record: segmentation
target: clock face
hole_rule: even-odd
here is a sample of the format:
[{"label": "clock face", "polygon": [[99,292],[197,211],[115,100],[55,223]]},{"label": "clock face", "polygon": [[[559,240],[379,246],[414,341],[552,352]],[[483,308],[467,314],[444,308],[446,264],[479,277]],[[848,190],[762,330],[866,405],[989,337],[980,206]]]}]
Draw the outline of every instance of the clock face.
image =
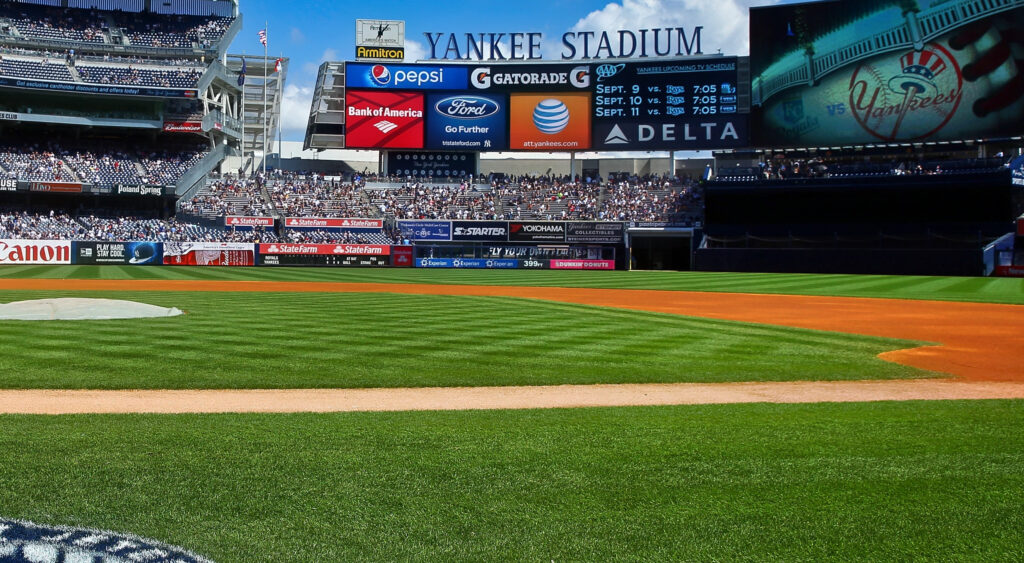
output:
[{"label": "clock face", "polygon": [[404,47],[404,32],[405,22],[393,20],[357,20],[357,45],[362,46],[393,47]]}]

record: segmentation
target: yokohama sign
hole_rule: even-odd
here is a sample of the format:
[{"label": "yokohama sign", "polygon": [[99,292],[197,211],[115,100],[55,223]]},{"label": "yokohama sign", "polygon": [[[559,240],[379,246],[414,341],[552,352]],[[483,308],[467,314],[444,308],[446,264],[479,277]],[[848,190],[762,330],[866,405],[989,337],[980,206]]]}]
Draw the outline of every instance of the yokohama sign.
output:
[{"label": "yokohama sign", "polygon": [[360,244],[306,244],[278,243],[276,244],[259,244],[259,251],[260,255],[276,254],[287,255],[332,255],[355,256],[377,255],[382,256],[390,255],[390,246],[384,245]]},{"label": "yokohama sign", "polygon": [[71,264],[71,241],[35,241],[0,239],[0,264]]},{"label": "yokohama sign", "polygon": [[300,218],[290,217],[285,219],[285,227],[290,228],[313,229],[372,229],[379,230],[383,228],[383,220],[377,219],[337,218]]}]

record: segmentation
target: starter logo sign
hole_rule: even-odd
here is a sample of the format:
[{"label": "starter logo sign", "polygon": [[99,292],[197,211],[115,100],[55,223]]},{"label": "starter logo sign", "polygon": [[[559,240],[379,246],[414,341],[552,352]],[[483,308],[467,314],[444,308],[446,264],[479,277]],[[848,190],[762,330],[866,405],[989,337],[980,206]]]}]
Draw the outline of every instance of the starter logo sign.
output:
[{"label": "starter logo sign", "polygon": [[510,98],[510,148],[524,150],[582,150],[590,148],[591,136],[589,115],[590,111],[590,95],[581,93],[565,94],[553,94],[513,94]]},{"label": "starter logo sign", "polygon": [[402,92],[375,92],[350,90],[347,94],[347,102],[346,145],[351,148],[423,148],[424,122],[424,98],[422,94]]},{"label": "starter logo sign", "polygon": [[504,96],[466,94],[453,96],[437,95],[428,95],[427,102],[429,116],[427,120],[427,148],[436,149],[464,149],[501,150],[507,149],[507,103]]}]

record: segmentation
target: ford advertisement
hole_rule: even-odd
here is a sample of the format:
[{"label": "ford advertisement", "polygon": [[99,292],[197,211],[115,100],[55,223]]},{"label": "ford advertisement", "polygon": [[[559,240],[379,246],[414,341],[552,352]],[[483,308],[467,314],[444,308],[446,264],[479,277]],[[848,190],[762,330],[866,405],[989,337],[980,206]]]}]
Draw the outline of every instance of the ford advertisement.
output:
[{"label": "ford advertisement", "polygon": [[432,94],[427,97],[427,148],[452,150],[475,149],[490,151],[507,149],[507,97],[499,95],[486,95],[470,94],[444,95]]}]

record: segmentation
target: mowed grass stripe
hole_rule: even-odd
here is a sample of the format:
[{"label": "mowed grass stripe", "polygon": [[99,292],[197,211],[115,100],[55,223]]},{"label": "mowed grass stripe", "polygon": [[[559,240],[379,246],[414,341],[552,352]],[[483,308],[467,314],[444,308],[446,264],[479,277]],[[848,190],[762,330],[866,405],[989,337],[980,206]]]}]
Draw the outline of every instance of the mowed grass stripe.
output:
[{"label": "mowed grass stripe", "polygon": [[[123,298],[187,311],[183,317],[100,321],[0,322],[0,339],[7,344],[0,358],[0,388],[289,388],[443,386],[798,380],[927,377],[935,374],[881,361],[875,356],[884,351],[917,346],[922,343],[513,298],[331,293],[69,292],[65,296]],[[0,302],[51,296],[48,292],[0,291]]]},{"label": "mowed grass stripe", "polygon": [[409,283],[471,285],[496,285],[697,291],[894,298],[1024,304],[1024,279],[908,276],[885,276],[687,272],[496,271],[395,269],[251,267],[245,268],[208,267],[116,267],[84,266],[2,266],[0,270],[0,278],[50,278],[111,279],[121,276],[125,279],[182,279],[240,281],[314,281],[360,283]]},{"label": "mowed grass stripe", "polygon": [[134,533],[180,545],[219,561],[475,560],[494,559],[577,561],[650,560],[1020,560],[1024,533],[1024,401],[973,401],[794,405],[736,405],[530,411],[244,415],[0,417],[0,446],[6,453],[0,468],[0,515],[47,523],[95,527]]}]

